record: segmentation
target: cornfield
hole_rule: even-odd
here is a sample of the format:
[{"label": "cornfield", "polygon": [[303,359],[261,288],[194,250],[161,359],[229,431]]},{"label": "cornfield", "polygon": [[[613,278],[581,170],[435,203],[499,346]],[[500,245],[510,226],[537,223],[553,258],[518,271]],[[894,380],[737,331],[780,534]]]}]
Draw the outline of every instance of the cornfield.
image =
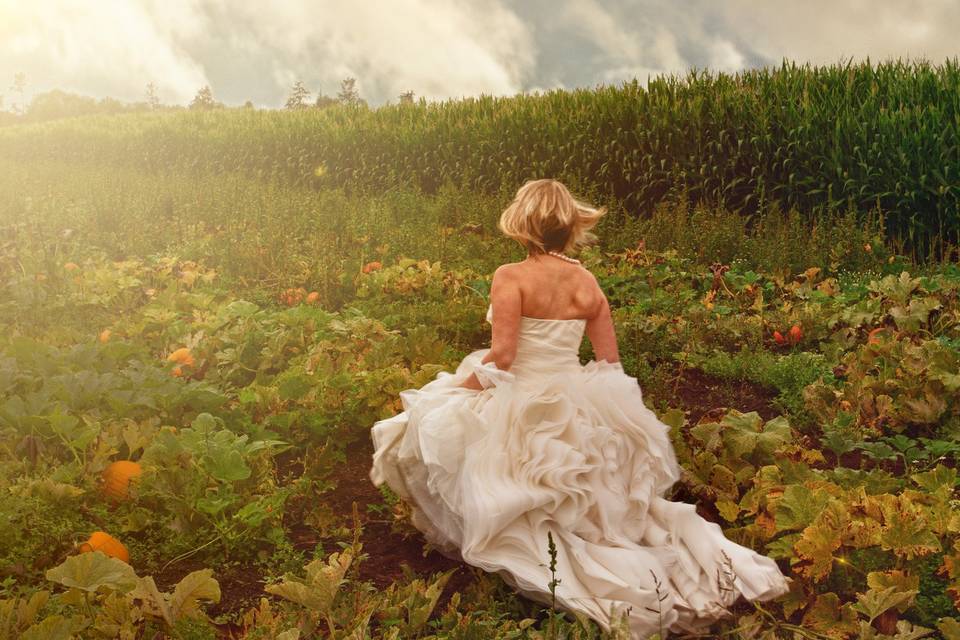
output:
[{"label": "cornfield", "polygon": [[432,194],[443,184],[487,192],[511,191],[526,179],[551,175],[594,197],[615,198],[635,215],[648,215],[665,197],[682,197],[750,215],[773,203],[811,215],[840,208],[883,211],[886,229],[922,257],[960,238],[960,65],[955,58],[940,65],[919,61],[800,66],[784,61],[781,66],[728,74],[694,70],[685,76],[654,77],[645,88],[637,80],[622,85],[501,98],[486,96],[439,103],[388,105],[374,110],[343,107],[289,111],[231,109],[224,112],[166,112],[80,118],[0,129],[0,153],[18,162],[111,163],[149,171],[238,172],[299,185],[362,191],[411,186]]}]

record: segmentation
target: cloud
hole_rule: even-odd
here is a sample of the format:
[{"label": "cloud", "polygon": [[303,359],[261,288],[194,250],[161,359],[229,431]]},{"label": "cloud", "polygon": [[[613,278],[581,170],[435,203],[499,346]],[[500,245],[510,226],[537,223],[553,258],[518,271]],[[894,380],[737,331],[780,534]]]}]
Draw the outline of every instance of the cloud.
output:
[{"label": "cloud", "polygon": [[250,0],[97,0],[37,0],[28,4],[12,0],[0,0],[0,74],[11,79],[14,72],[25,71],[34,90],[57,88],[127,99],[141,99],[146,83],[153,80],[163,101],[185,103],[205,84],[211,84],[218,99],[238,103],[252,96],[271,107],[282,101],[295,79],[334,94],[342,78],[356,76],[361,94],[376,102],[394,98],[406,88],[433,99],[484,93],[501,95],[519,92],[529,80],[536,61],[536,47],[524,23],[500,0],[438,2],[427,0],[384,0],[353,3],[276,0],[267,4]]},{"label": "cloud", "polygon": [[960,4],[954,0],[906,0],[884,3],[861,0],[809,0],[804,3],[765,3],[752,0],[687,0],[681,4],[651,0],[364,0],[352,3],[330,0],[103,0],[0,0],[0,93],[4,93],[15,72],[26,71],[30,93],[58,88],[90,95],[142,100],[146,82],[155,82],[163,102],[186,104],[202,85],[209,84],[218,99],[233,105],[250,99],[259,106],[282,106],[293,82],[301,79],[309,89],[333,95],[343,77],[355,76],[361,95],[374,105],[394,100],[405,89],[431,99],[597,85],[667,73],[682,74],[692,67],[731,71],[777,63],[783,58],[818,64],[837,62],[848,56],[873,58],[926,56],[936,62],[960,54],[955,36],[960,30]]},{"label": "cloud", "polygon": [[868,0],[808,0],[803,3],[760,3],[749,0],[730,0],[727,5],[729,21],[739,25],[741,34],[749,34],[752,45],[768,59],[778,62],[784,57],[816,64],[827,64],[841,61],[844,57],[865,58],[869,56],[873,61],[899,57],[926,57],[937,64],[960,53],[956,34],[960,32],[960,4],[954,0],[902,0],[898,2],[879,2]]},{"label": "cloud", "polygon": [[0,82],[10,78],[17,72],[24,72],[33,88],[58,88],[93,95],[113,95],[130,99],[142,97],[145,84],[153,78],[163,78],[164,98],[180,101],[187,99],[202,85],[208,81],[201,63],[180,50],[176,43],[182,37],[191,37],[197,16],[172,5],[164,21],[125,0],[102,0],[92,3],[81,0],[37,1],[26,4],[13,0],[0,0]]},{"label": "cloud", "polygon": [[507,7],[494,0],[479,2],[432,2],[425,0],[406,0],[399,2],[320,3],[283,2],[271,4],[271,11],[264,12],[260,3],[239,3],[221,18],[232,23],[228,28],[235,39],[253,41],[272,61],[270,73],[275,84],[285,91],[297,78],[333,92],[340,80],[348,76],[356,77],[361,94],[380,100],[394,98],[403,90],[412,89],[421,96],[433,99],[482,93],[511,94],[520,91],[535,63],[535,48],[525,25]]}]

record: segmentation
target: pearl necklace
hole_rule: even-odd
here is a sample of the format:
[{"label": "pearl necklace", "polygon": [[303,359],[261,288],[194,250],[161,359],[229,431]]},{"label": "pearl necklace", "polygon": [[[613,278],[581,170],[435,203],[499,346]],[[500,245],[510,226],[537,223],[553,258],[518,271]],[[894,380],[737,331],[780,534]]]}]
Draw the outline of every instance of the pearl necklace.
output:
[{"label": "pearl necklace", "polygon": [[573,258],[567,256],[561,253],[554,251],[547,251],[548,254],[566,261],[573,264],[577,264],[577,265],[581,264],[580,260]]}]

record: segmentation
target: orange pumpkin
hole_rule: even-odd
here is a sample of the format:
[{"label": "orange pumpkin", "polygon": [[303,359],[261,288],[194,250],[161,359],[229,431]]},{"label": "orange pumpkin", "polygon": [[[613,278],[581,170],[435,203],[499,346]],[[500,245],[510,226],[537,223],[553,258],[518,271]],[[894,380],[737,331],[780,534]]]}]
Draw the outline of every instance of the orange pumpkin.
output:
[{"label": "orange pumpkin", "polygon": [[779,344],[784,344],[785,340],[784,336],[777,330],[776,329],[773,333],[773,337],[776,343]]},{"label": "orange pumpkin", "polygon": [[179,364],[192,366],[194,363],[194,359],[188,348],[182,347],[172,352],[167,359],[170,362],[175,362]]},{"label": "orange pumpkin", "polygon": [[305,301],[309,304],[316,304],[319,299],[319,293],[316,291],[311,291],[307,296]]},{"label": "orange pumpkin", "polygon": [[794,324],[790,329],[788,335],[790,341],[794,343],[798,343],[802,338],[802,330],[798,325]]},{"label": "orange pumpkin", "polygon": [[104,495],[116,501],[120,501],[129,497],[129,488],[130,482],[135,480],[141,476],[142,470],[140,463],[127,460],[120,460],[109,464],[102,473],[102,491]]},{"label": "orange pumpkin", "polygon": [[362,267],[362,272],[366,274],[371,272],[382,268],[382,264],[378,261],[373,261],[366,264]]},{"label": "orange pumpkin", "polygon": [[94,531],[87,541],[81,544],[79,548],[82,553],[87,552],[100,551],[107,555],[121,560],[129,564],[129,554],[125,546],[120,542],[105,532],[101,531]]},{"label": "orange pumpkin", "polygon": [[295,306],[301,302],[306,294],[306,290],[301,287],[297,288],[289,288],[285,290],[281,296],[281,301],[288,306]]},{"label": "orange pumpkin", "polygon": [[64,269],[68,271],[73,271],[79,269],[79,267],[76,263],[72,262],[68,262],[64,264]]},{"label": "orange pumpkin", "polygon": [[105,343],[109,340],[112,333],[110,329],[104,329],[99,335],[99,340],[101,343]]}]

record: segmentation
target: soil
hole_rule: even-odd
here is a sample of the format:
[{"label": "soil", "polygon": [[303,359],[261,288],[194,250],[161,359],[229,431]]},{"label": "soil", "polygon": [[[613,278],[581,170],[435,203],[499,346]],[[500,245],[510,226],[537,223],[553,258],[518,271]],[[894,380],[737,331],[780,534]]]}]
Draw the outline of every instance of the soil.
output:
[{"label": "soil", "polygon": [[371,438],[363,438],[347,447],[347,461],[336,470],[336,488],[322,495],[334,513],[342,515],[344,525],[352,526],[353,502],[357,504],[362,531],[361,539],[363,552],[369,556],[359,565],[359,578],[372,582],[379,588],[383,588],[403,577],[402,565],[406,564],[417,575],[428,577],[455,568],[461,569],[452,575],[446,586],[444,596],[438,606],[438,610],[454,591],[462,590],[471,579],[471,573],[466,564],[454,561],[434,550],[424,553],[424,542],[417,532],[412,531],[405,535],[394,530],[389,512],[379,513],[367,511],[367,505],[383,505],[383,497],[369,478],[373,452]]},{"label": "soil", "polygon": [[682,407],[686,412],[689,425],[694,425],[704,416],[720,418],[728,409],[735,409],[744,413],[755,411],[766,421],[780,414],[770,404],[777,395],[777,390],[746,381],[730,381],[715,377],[697,369],[685,368],[681,372],[675,387],[674,395],[665,399],[669,406]]}]

